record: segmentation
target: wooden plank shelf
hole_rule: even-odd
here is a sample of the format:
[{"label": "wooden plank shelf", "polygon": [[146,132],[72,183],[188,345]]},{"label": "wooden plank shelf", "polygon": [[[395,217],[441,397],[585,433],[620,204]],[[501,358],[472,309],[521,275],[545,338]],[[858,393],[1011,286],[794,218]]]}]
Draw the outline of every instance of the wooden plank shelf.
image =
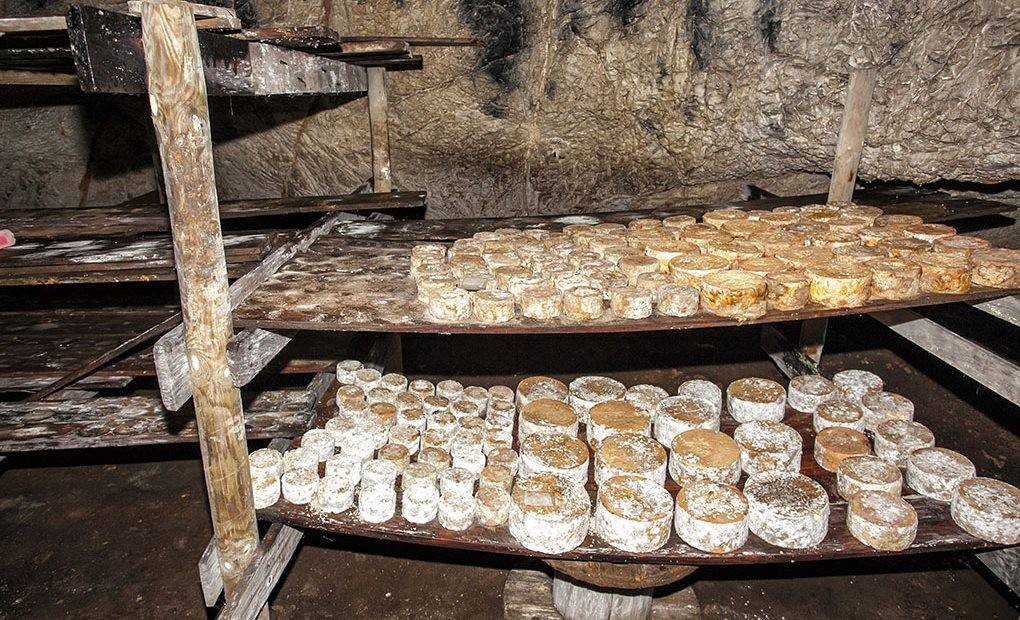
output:
[{"label": "wooden plank shelf", "polygon": [[[955,550],[992,549],[998,546],[978,539],[961,530],[951,519],[948,505],[917,495],[905,486],[904,497],[917,511],[919,522],[917,538],[909,548],[897,553],[879,552],[859,542],[850,534],[845,525],[846,503],[837,496],[835,475],[820,468],[813,458],[814,432],[811,427],[811,415],[788,410],[784,422],[795,428],[804,439],[801,472],[819,482],[829,494],[831,511],[828,534],[820,545],[805,549],[785,549],[769,545],[751,533],[746,545],[737,551],[725,554],[711,554],[697,550],[683,542],[673,529],[666,545],[652,552],[636,554],[619,550],[604,543],[591,533],[577,549],[561,555],[542,554],[526,549],[516,541],[505,526],[491,530],[475,525],[460,533],[447,530],[434,521],[420,526],[400,518],[399,495],[396,516],[385,523],[372,524],[359,520],[355,507],[341,514],[318,513],[306,505],[293,505],[282,498],[272,506],[258,511],[259,519],[301,528],[430,546],[531,557],[551,557],[559,559],[624,563],[701,565],[771,563],[885,556]],[[326,392],[314,426],[322,427],[328,419],[336,414],[336,405],[331,396],[338,386],[335,382]],[[731,435],[737,423],[724,412],[721,429]],[[593,465],[590,465],[588,489],[594,503],[595,493]],[[675,497],[677,485],[667,477],[666,489]],[[745,474],[737,486],[742,487],[746,478]]]},{"label": "wooden plank shelf", "polygon": [[[166,411],[158,397],[129,396],[125,397],[101,397],[80,401],[0,402],[0,453],[61,449],[97,448],[176,443],[193,443],[198,441],[194,412],[190,408],[175,412]],[[303,432],[307,427],[318,396],[308,389],[267,391],[258,394],[245,410],[245,426],[248,440],[293,436]]]},{"label": "wooden plank shelf", "polygon": [[[874,301],[858,308],[832,309],[814,305],[792,312],[771,311],[756,320],[742,322],[705,313],[683,318],[656,316],[638,320],[621,320],[607,315],[597,321],[578,323],[563,319],[542,322],[519,317],[508,323],[494,325],[466,322],[453,324],[433,322],[428,318],[423,304],[417,300],[414,282],[409,275],[409,252],[414,244],[428,241],[443,242],[502,227],[557,229],[571,223],[626,222],[639,217],[663,217],[683,213],[699,216],[708,206],[639,212],[625,212],[578,216],[375,222],[350,222],[341,224],[281,268],[235,310],[234,319],[237,326],[281,329],[414,332],[419,333],[484,333],[491,334],[624,332],[718,327],[868,313],[902,308],[997,298],[1019,292],[1015,290],[975,287],[966,295],[925,294],[908,301]],[[900,200],[876,197],[887,213],[908,213],[920,215],[929,221],[944,221],[1007,212],[1009,205],[985,201],[957,201],[937,194]],[[779,198],[740,204],[756,208],[778,206]],[[814,197],[796,197],[792,203],[809,203]]]}]

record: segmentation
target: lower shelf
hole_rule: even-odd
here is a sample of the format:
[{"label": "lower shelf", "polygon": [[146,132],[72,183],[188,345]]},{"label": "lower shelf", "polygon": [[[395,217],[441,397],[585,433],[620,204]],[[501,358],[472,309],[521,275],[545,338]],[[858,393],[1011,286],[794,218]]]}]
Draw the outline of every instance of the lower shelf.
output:
[{"label": "lower shelf", "polygon": [[[260,519],[302,528],[431,546],[512,555],[601,562],[694,565],[768,563],[821,560],[959,550],[992,549],[1002,546],[977,539],[959,528],[952,520],[948,505],[915,494],[908,488],[904,487],[904,497],[916,510],[919,523],[916,539],[906,550],[893,553],[877,551],[857,541],[845,527],[846,503],[837,496],[835,475],[820,468],[813,458],[814,433],[811,427],[811,415],[788,410],[785,422],[797,430],[804,439],[801,472],[819,482],[829,494],[831,508],[828,534],[820,545],[805,549],[785,549],[773,546],[750,534],[746,545],[736,552],[716,555],[698,550],[686,544],[672,530],[669,541],[661,548],[652,552],[638,554],[615,549],[590,534],[582,545],[568,553],[552,555],[532,551],[520,545],[505,526],[492,530],[475,525],[464,531],[456,532],[445,529],[436,521],[421,525],[413,524],[400,517],[399,495],[396,516],[385,523],[373,524],[362,521],[354,508],[340,514],[318,513],[306,505],[294,505],[282,499],[272,506],[257,512]],[[335,381],[322,401],[324,408],[316,420],[320,427],[336,413],[336,405],[329,395],[336,392]],[[722,430],[730,434],[737,424],[724,412]],[[675,496],[677,485],[667,478],[666,488]],[[588,489],[594,502],[595,485],[589,481]],[[742,487],[745,476],[737,486]],[[589,480],[595,480],[590,471]]]}]

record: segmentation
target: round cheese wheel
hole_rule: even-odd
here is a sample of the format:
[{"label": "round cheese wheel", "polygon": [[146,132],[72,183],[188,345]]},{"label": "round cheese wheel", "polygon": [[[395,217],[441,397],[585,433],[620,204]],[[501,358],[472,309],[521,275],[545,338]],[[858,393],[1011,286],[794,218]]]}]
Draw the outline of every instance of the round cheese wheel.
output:
[{"label": "round cheese wheel", "polygon": [[347,510],[353,505],[354,497],[354,486],[347,477],[341,476],[327,477],[319,480],[318,487],[311,503],[313,510],[322,513],[341,513]]},{"label": "round cheese wheel", "polygon": [[490,324],[504,323],[513,320],[515,313],[515,299],[510,293],[503,291],[483,291],[471,292],[471,303],[472,315],[477,322]]},{"label": "round cheese wheel", "polygon": [[637,284],[638,276],[645,273],[651,273],[659,271],[659,261],[653,257],[642,254],[641,255],[627,256],[621,257],[617,264],[617,269],[627,278],[629,286],[634,286]]},{"label": "round cheese wheel", "polygon": [[810,280],[800,272],[795,270],[788,270],[784,271],[772,272],[765,276],[767,285],[766,302],[766,308],[783,311],[792,311],[801,309],[807,304],[809,297]]},{"label": "round cheese wheel", "polygon": [[889,420],[878,425],[874,432],[874,449],[875,455],[892,464],[902,469],[906,468],[909,455],[915,450],[934,446],[935,442],[934,436],[928,428],[918,423],[901,420]]},{"label": "round cheese wheel", "polygon": [[830,308],[844,308],[861,306],[865,304],[870,294],[871,280],[871,272],[867,269],[850,265],[839,265],[828,262],[807,267],[806,274],[810,281],[809,290],[809,301]]},{"label": "round cheese wheel", "polygon": [[701,221],[716,228],[720,228],[726,222],[741,219],[747,219],[747,213],[741,209],[731,208],[724,208],[707,211],[703,215]]},{"label": "round cheese wheel", "polygon": [[452,458],[448,451],[442,448],[431,446],[423,446],[417,456],[417,462],[430,465],[434,467],[439,471],[449,467],[452,462]]},{"label": "round cheese wheel", "polygon": [[919,216],[902,214],[888,214],[877,217],[874,224],[875,226],[896,228],[903,229],[910,226],[923,223],[923,219]]},{"label": "round cheese wheel", "polygon": [[495,401],[501,401],[513,403],[515,398],[515,394],[513,390],[507,386],[503,385],[496,385],[488,388],[489,398],[489,402],[490,408]]},{"label": "round cheese wheel", "polygon": [[479,489],[476,495],[475,518],[479,525],[489,529],[493,529],[504,525],[509,517],[510,495],[507,489],[496,487],[485,487]]},{"label": "round cheese wheel", "polygon": [[438,244],[420,244],[412,247],[410,254],[410,262],[412,269],[416,269],[421,265],[428,262],[441,262],[446,259],[447,249],[445,246]]},{"label": "round cheese wheel", "polygon": [[860,455],[846,458],[840,461],[836,469],[837,477],[837,488],[840,496],[848,500],[861,490],[878,491],[900,495],[902,488],[902,474],[899,469],[876,456],[868,455]]},{"label": "round cheese wheel", "polygon": [[531,402],[521,410],[518,428],[518,438],[522,440],[529,435],[538,432],[554,432],[576,437],[578,432],[578,419],[570,405],[561,401],[552,399],[539,399]]},{"label": "round cheese wheel", "polygon": [[700,307],[700,295],[698,289],[690,285],[668,284],[658,288],[658,302],[656,306],[658,313],[666,316],[685,317],[695,315]]},{"label": "round cheese wheel", "polygon": [[764,315],[766,310],[765,298],[767,289],[766,280],[760,276],[748,272],[731,270],[711,273],[701,279],[701,304],[703,309],[715,315],[733,318],[741,321],[753,319]]},{"label": "round cheese wheel", "polygon": [[778,273],[787,271],[788,267],[784,262],[772,256],[761,256],[738,261],[734,269],[750,272],[766,278],[770,273]]},{"label": "round cheese wheel", "polygon": [[1020,251],[1012,249],[996,248],[985,250],[975,251],[970,257],[973,265],[972,278],[972,284],[997,288],[1013,288],[1020,287]]},{"label": "round cheese wheel", "polygon": [[452,463],[453,467],[465,469],[471,472],[473,475],[478,476],[485,467],[486,459],[480,445],[462,445],[455,445],[451,450]]},{"label": "round cheese wheel", "polygon": [[782,385],[770,380],[761,378],[743,378],[730,383],[726,390],[727,408],[731,416],[738,422],[748,422],[754,420],[764,420],[781,421],[785,415],[786,401],[786,392]]},{"label": "round cheese wheel", "polygon": [[871,220],[865,218],[849,215],[844,212],[841,216],[827,222],[830,229],[836,232],[845,233],[855,233],[871,225]]},{"label": "round cheese wheel", "polygon": [[616,317],[623,319],[641,319],[651,316],[654,303],[654,295],[649,289],[632,286],[611,289],[610,307]]},{"label": "round cheese wheel", "polygon": [[772,227],[769,223],[758,220],[747,219],[726,221],[720,226],[720,230],[729,234],[738,239],[749,239],[754,240],[760,235],[770,231]]},{"label": "round cheese wheel", "polygon": [[839,427],[861,432],[865,430],[864,412],[860,406],[854,402],[840,398],[834,398],[818,405],[813,415],[813,428],[817,434],[825,429]]},{"label": "round cheese wheel", "polygon": [[437,383],[436,388],[436,395],[446,399],[451,402],[458,400],[463,395],[464,387],[460,382],[453,380],[444,380]]},{"label": "round cheese wheel", "polygon": [[[403,472],[404,468],[410,463],[410,450],[404,445],[393,443],[389,443],[380,448],[377,453],[377,458],[383,460],[391,462],[397,467],[398,474]],[[415,451],[417,451],[417,444],[415,444]]]},{"label": "round cheese wheel", "polygon": [[435,386],[432,382],[422,379],[417,379],[410,382],[408,388],[410,391],[417,395],[422,399],[426,398],[426,397],[435,395]]},{"label": "round cheese wheel", "polygon": [[739,425],[734,431],[733,436],[741,451],[741,469],[749,475],[775,470],[798,472],[802,455],[803,439],[794,429],[780,422],[757,420]]},{"label": "round cheese wheel", "polygon": [[362,468],[361,481],[361,486],[382,486],[391,487],[394,485],[399,473],[397,466],[392,461],[380,459],[374,459],[365,463]]},{"label": "round cheese wheel", "polygon": [[917,533],[918,519],[914,508],[898,495],[877,491],[868,490],[857,493],[848,502],[846,518],[847,528],[856,539],[872,548],[882,551],[901,551],[911,545]]},{"label": "round cheese wheel", "polygon": [[770,471],[752,475],[745,484],[744,493],[748,503],[748,523],[750,531],[769,544],[785,548],[807,548],[819,544],[827,533],[830,508],[825,490],[814,480],[798,473],[783,471]]},{"label": "round cheese wheel", "polygon": [[562,304],[563,315],[570,320],[579,321],[593,321],[601,317],[604,312],[604,301],[602,293],[597,289],[587,286],[579,286],[563,291]]},{"label": "round cheese wheel", "polygon": [[610,435],[624,433],[632,433],[640,435],[646,435],[650,434],[652,423],[651,415],[642,411],[636,406],[625,400],[613,400],[596,404],[589,410],[589,421],[587,429],[587,439],[593,446],[597,446],[598,442]]},{"label": "round cheese wheel", "polygon": [[380,402],[393,404],[398,394],[381,386],[372,389],[366,396],[367,403],[371,404],[380,403]]},{"label": "round cheese wheel", "polygon": [[806,247],[795,247],[782,251],[776,253],[775,256],[789,265],[792,269],[805,269],[811,266],[818,265],[825,265],[831,263],[834,259],[834,254],[830,249],[816,246],[810,246]]},{"label": "round cheese wheel", "polygon": [[588,478],[589,452],[587,445],[577,438],[558,433],[541,432],[528,435],[520,443],[520,461],[521,473],[525,476],[542,473],[551,473],[564,476],[581,484],[586,483]]},{"label": "round cheese wheel", "polygon": [[541,474],[533,476],[527,476],[519,480],[512,491],[508,523],[510,532],[519,543],[526,548],[537,552],[556,554],[568,552],[582,543],[588,532],[591,507],[590,497],[582,485],[565,477],[552,474]]},{"label": "round cheese wheel", "polygon": [[761,248],[765,257],[775,257],[777,253],[785,251],[791,248],[805,246],[807,241],[804,236],[789,231],[776,229],[764,234],[757,236],[755,240]]},{"label": "round cheese wheel", "polygon": [[360,388],[366,394],[374,388],[378,387],[381,380],[381,373],[375,369],[369,368],[362,368],[354,373],[355,385]]},{"label": "round cheese wheel", "polygon": [[664,274],[668,272],[669,261],[678,256],[690,254],[696,254],[700,253],[699,248],[690,242],[676,239],[670,239],[668,240],[654,241],[648,244],[645,249],[646,255],[657,260],[659,272]]},{"label": "round cheese wheel", "polygon": [[615,476],[599,486],[591,525],[593,532],[611,546],[627,551],[638,553],[652,551],[663,546],[668,541],[673,513],[673,499],[662,486],[644,478],[633,476]]},{"label": "round cheese wheel", "polygon": [[437,517],[440,499],[439,489],[432,483],[408,486],[405,484],[401,494],[401,516],[408,521],[415,524],[429,523]]},{"label": "round cheese wheel", "polygon": [[709,242],[707,250],[708,254],[718,256],[725,259],[732,264],[738,262],[748,259],[763,256],[763,250],[755,243],[751,241],[739,239],[734,239],[723,242]]},{"label": "round cheese wheel", "polygon": [[318,488],[319,477],[316,470],[308,468],[298,468],[285,471],[281,479],[282,496],[289,502],[298,505],[309,504]]},{"label": "round cheese wheel", "polygon": [[251,478],[253,493],[254,507],[256,510],[269,507],[276,503],[279,499],[281,494],[281,474],[275,473],[269,473],[262,469],[263,473],[260,475],[253,475]]},{"label": "round cheese wheel", "polygon": [[969,292],[972,285],[971,264],[968,258],[958,255],[934,253],[927,253],[914,256],[913,260],[921,267],[920,284],[920,289],[925,292],[951,294],[963,294]]},{"label": "round cheese wheel", "polygon": [[282,474],[284,470],[282,453],[277,450],[270,448],[263,448],[254,451],[249,454],[249,469],[252,477],[269,475],[278,477]]},{"label": "round cheese wheel", "polygon": [[861,243],[859,237],[853,233],[836,231],[831,229],[811,235],[809,241],[812,246],[826,248],[833,251],[841,247],[845,247],[857,245]]},{"label": "round cheese wheel", "polygon": [[325,477],[334,477],[339,476],[346,477],[350,482],[352,486],[356,485],[360,482],[361,474],[361,470],[364,463],[361,458],[350,454],[342,453],[334,456],[327,460],[325,464]]},{"label": "round cheese wheel", "polygon": [[496,463],[488,463],[481,471],[479,475],[479,488],[494,487],[503,489],[508,492],[511,490],[514,476],[509,467]]},{"label": "round cheese wheel", "polygon": [[572,381],[569,385],[569,402],[581,422],[587,424],[589,411],[595,404],[611,400],[620,400],[625,396],[626,388],[621,382],[607,377],[597,376],[582,376]]},{"label": "round cheese wheel", "polygon": [[905,234],[900,230],[895,228],[876,226],[872,226],[861,230],[857,233],[864,247],[879,248],[887,241],[904,238]]},{"label": "round cheese wheel", "polygon": [[654,438],[664,446],[671,446],[675,437],[681,433],[698,428],[713,430],[718,430],[720,425],[720,417],[715,412],[711,404],[704,400],[687,396],[676,396],[667,398],[660,402],[656,409],[654,421]]},{"label": "round cheese wheel", "polygon": [[984,250],[990,248],[991,244],[988,240],[977,237],[965,235],[954,235],[947,237],[942,237],[935,240],[932,245],[932,250],[939,253],[954,254],[969,258],[974,251]]},{"label": "round cheese wheel", "polygon": [[451,496],[472,497],[474,492],[474,486],[477,476],[470,471],[459,467],[448,467],[439,471],[438,478],[439,488],[443,496]]},{"label": "round cheese wheel", "polygon": [[467,291],[460,288],[444,290],[428,297],[428,315],[432,320],[440,322],[453,322],[466,320],[471,314],[470,295]]},{"label": "round cheese wheel", "polygon": [[881,378],[871,372],[857,369],[850,369],[835,373],[833,376],[833,382],[840,390],[845,399],[856,402],[861,400],[865,394],[869,392],[882,390],[884,384]]},{"label": "round cheese wheel", "polygon": [[843,427],[830,427],[822,430],[817,434],[814,444],[814,459],[825,471],[836,472],[840,462],[846,458],[870,454],[870,444],[863,432]]},{"label": "round cheese wheel", "polygon": [[306,447],[297,447],[283,453],[283,472],[299,469],[317,469],[319,461],[318,453]]},{"label": "round cheese wheel", "polygon": [[843,214],[850,216],[864,218],[872,226],[877,218],[883,215],[883,211],[881,208],[869,205],[861,205],[847,202],[843,209]]},{"label": "round cheese wheel", "polygon": [[[833,251],[838,258],[849,259],[855,263],[877,259],[883,259],[887,256],[884,252],[877,248],[861,245],[855,245],[853,246],[844,246],[836,248]],[[872,289],[872,297],[874,297],[874,275],[873,273]]]},{"label": "round cheese wheel", "polygon": [[360,411],[363,405],[367,404],[366,394],[363,390],[355,385],[342,385],[338,388],[335,399],[340,412],[351,411]]},{"label": "round cheese wheel", "polygon": [[696,223],[696,219],[689,215],[674,215],[662,219],[662,226],[666,228],[673,228],[682,230]]},{"label": "round cheese wheel", "polygon": [[689,285],[700,290],[702,278],[710,274],[723,271],[729,268],[730,262],[722,257],[703,254],[690,254],[676,257],[669,262],[669,273],[675,283],[681,285]]},{"label": "round cheese wheel", "polygon": [[[457,429],[457,418],[450,412],[448,406],[440,410],[436,411],[427,417],[426,429],[433,430],[449,434],[451,434]],[[433,398],[442,398],[440,397],[430,397]]]},{"label": "round cheese wheel", "polygon": [[518,385],[516,392],[516,402],[518,410],[535,400],[548,398],[568,402],[569,390],[565,384],[555,379],[542,376],[534,376],[522,380]]},{"label": "round cheese wheel", "polygon": [[863,396],[861,403],[864,414],[864,426],[866,430],[874,432],[881,423],[890,420],[897,420],[912,421],[914,414],[914,405],[910,400],[898,394],[884,391],[872,391]]},{"label": "round cheese wheel", "polygon": [[951,502],[951,514],[954,521],[963,529],[972,535],[983,540],[1005,545],[1015,545],[1020,543],[1020,490],[1014,486],[998,480],[982,477],[975,477],[961,481],[956,487]]},{"label": "round cheese wheel", "polygon": [[709,403],[717,416],[721,416],[722,410],[722,391],[720,387],[710,381],[702,379],[692,379],[684,382],[680,385],[677,392],[678,396],[686,396],[703,400]]},{"label": "round cheese wheel", "polygon": [[885,251],[890,257],[899,258],[908,258],[912,259],[921,254],[927,253],[930,249],[930,245],[928,242],[918,239],[906,237],[885,240],[875,247]]},{"label": "round cheese wheel", "polygon": [[646,384],[639,384],[627,388],[624,398],[625,401],[632,404],[642,411],[649,415],[653,415],[658,404],[663,400],[669,396],[667,391],[657,386]]},{"label": "round cheese wheel", "polygon": [[543,285],[525,288],[518,297],[521,313],[523,317],[539,320],[550,320],[560,316],[562,308],[562,299],[559,291],[552,286]]},{"label": "round cheese wheel", "polygon": [[865,265],[872,273],[871,299],[902,300],[916,298],[920,293],[920,283],[921,267],[913,261],[902,258],[880,258],[866,261]]},{"label": "round cheese wheel", "polygon": [[600,442],[595,450],[595,478],[598,485],[615,476],[628,475],[646,478],[661,486],[665,480],[667,465],[667,457],[665,449],[653,439],[648,436],[629,433],[610,435]]},{"label": "round cheese wheel", "polygon": [[397,411],[395,406],[386,402],[378,402],[369,405],[368,410],[369,415],[379,420],[386,428],[396,423],[396,419]]},{"label": "round cheese wheel", "polygon": [[338,383],[343,386],[350,385],[354,385],[356,382],[354,375],[357,371],[364,368],[363,363],[357,360],[344,360],[337,363],[336,368],[336,376]]},{"label": "round cheese wheel", "polygon": [[671,478],[682,487],[690,480],[704,480],[725,484],[735,484],[739,479],[741,471],[740,462],[741,450],[732,438],[718,430],[700,429],[693,429],[677,435],[672,442],[668,467]]},{"label": "round cheese wheel", "polygon": [[836,397],[838,393],[835,384],[821,375],[798,375],[790,380],[788,387],[788,403],[790,407],[797,411],[808,413],[814,413],[820,404],[824,403]]},{"label": "round cheese wheel", "polygon": [[487,464],[499,464],[505,466],[509,469],[515,477],[518,473],[519,459],[518,453],[515,450],[508,448],[502,448],[491,451],[487,456]]},{"label": "round cheese wheel", "polygon": [[913,451],[908,455],[905,479],[907,485],[921,495],[944,502],[950,502],[957,485],[963,480],[977,476],[975,466],[967,457],[959,453],[945,448],[935,447],[925,447]]},{"label": "round cheese wheel", "polygon": [[904,233],[913,238],[920,239],[930,243],[942,238],[950,237],[956,234],[956,230],[952,227],[944,224],[932,223],[920,223],[907,226],[902,229]]},{"label": "round cheese wheel", "polygon": [[470,527],[474,519],[476,507],[476,501],[473,496],[451,495],[444,495],[440,496],[438,507],[438,522],[443,528],[453,531],[463,531]]},{"label": "round cheese wheel", "polygon": [[733,486],[709,481],[693,480],[684,483],[677,494],[674,521],[676,531],[683,541],[699,550],[719,554],[735,551],[745,544],[748,534],[748,502],[743,493]]}]

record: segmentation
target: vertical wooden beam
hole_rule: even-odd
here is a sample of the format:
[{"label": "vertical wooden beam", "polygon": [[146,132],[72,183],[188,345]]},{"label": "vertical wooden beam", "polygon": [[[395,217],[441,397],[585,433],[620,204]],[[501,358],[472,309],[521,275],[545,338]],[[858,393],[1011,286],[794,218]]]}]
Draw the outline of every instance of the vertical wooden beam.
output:
[{"label": "vertical wooden beam", "polygon": [[390,154],[388,128],[388,105],[385,81],[386,70],[382,67],[369,67],[367,71],[368,79],[368,98],[370,125],[373,172],[373,192],[378,193],[390,192],[392,188],[392,175],[390,161]]},{"label": "vertical wooden beam", "polygon": [[233,334],[226,268],[215,183],[206,86],[192,9],[181,1],[174,0],[163,2],[144,2],[141,8],[143,48],[146,62],[150,108],[162,162],[180,290],[187,356],[194,396],[199,439],[221,571],[226,592],[230,593],[257,550],[258,542],[240,393],[232,384],[228,369],[227,344]]},{"label": "vertical wooden beam", "polygon": [[828,202],[846,202],[852,199],[857,173],[867,129],[870,107],[875,84],[877,69],[872,67],[863,69],[852,68],[836,150],[833,169],[828,196]]}]

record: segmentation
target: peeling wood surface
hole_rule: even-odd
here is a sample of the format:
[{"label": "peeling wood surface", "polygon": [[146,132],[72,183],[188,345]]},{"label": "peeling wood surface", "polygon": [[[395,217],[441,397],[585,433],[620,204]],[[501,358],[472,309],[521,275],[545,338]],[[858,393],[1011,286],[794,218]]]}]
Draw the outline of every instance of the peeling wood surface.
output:
[{"label": "peeling wood surface", "polygon": [[[72,449],[198,442],[194,411],[190,408],[175,412],[167,411],[157,398],[138,396],[124,397],[99,397],[84,401],[46,401],[31,403],[14,402],[0,403],[0,452],[12,452],[63,449]],[[291,437],[304,431],[317,398],[310,389],[269,391],[258,394],[245,410],[244,420],[247,439]]]},{"label": "peeling wood surface", "polygon": [[[633,554],[608,546],[591,534],[576,550],[556,556],[533,552],[519,545],[505,526],[494,530],[475,525],[465,531],[453,532],[442,528],[437,521],[422,525],[412,524],[400,517],[399,496],[396,517],[382,524],[370,524],[359,520],[355,508],[340,514],[319,514],[308,506],[296,506],[282,499],[272,506],[258,512],[260,519],[324,531],[425,545],[513,555],[604,562],[689,565],[769,563],[893,555],[876,551],[855,540],[845,526],[846,504],[836,493],[835,475],[820,468],[813,458],[814,431],[811,427],[811,415],[788,409],[785,422],[797,430],[804,439],[801,472],[819,482],[829,494],[831,511],[828,536],[819,546],[807,549],[783,549],[769,545],[751,534],[746,545],[736,552],[720,555],[699,551],[682,542],[673,529],[665,547],[649,553]],[[997,547],[967,534],[952,521],[948,505],[925,498],[904,487],[904,497],[917,511],[919,522],[918,534],[913,544],[899,554],[971,549],[989,549]],[[325,397],[322,411],[318,412],[316,426],[322,427],[337,412],[335,402]],[[727,415],[723,415],[722,430],[730,435],[737,424]],[[588,489],[594,501],[595,496],[594,475],[590,469]],[[674,496],[678,489],[671,479],[667,479],[666,488]],[[334,382],[327,394],[334,394],[338,385]]]},{"label": "peeling wood surface", "polygon": [[[85,238],[91,242],[98,243],[97,237],[118,237],[118,242],[126,244],[134,242],[122,239],[125,234],[168,232],[170,228],[167,207],[162,204],[126,204],[112,206],[51,209],[28,209],[12,208],[3,210],[3,226],[14,231],[20,244],[5,251],[1,258],[10,251],[28,245],[20,242],[28,240],[76,239]],[[220,220],[263,217],[299,213],[325,213],[339,211],[377,211],[424,207],[427,193],[418,191],[395,191],[383,194],[375,193],[276,199],[224,201],[220,206]]]}]

